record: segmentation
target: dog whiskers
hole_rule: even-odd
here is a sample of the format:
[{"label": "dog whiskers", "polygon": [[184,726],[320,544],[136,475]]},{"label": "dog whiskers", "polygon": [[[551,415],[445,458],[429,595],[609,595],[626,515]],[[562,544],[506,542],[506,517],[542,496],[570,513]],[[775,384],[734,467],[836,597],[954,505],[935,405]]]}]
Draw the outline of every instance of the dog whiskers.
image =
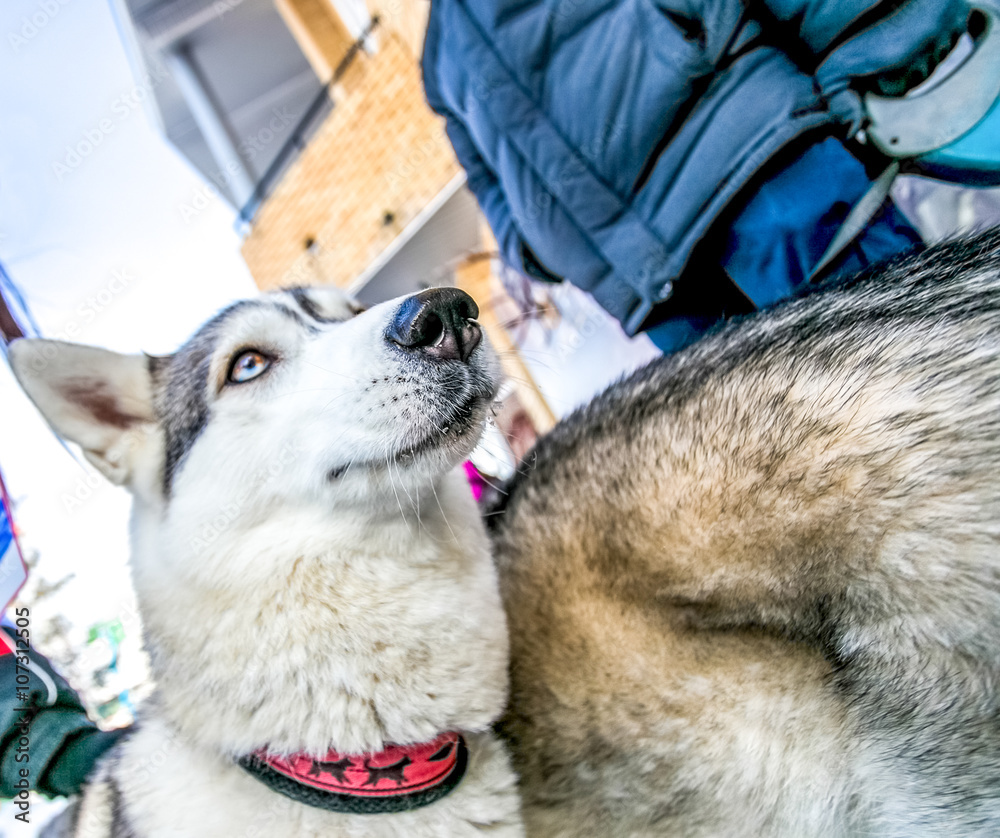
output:
[{"label": "dog whiskers", "polygon": [[351,460],[348,464],[343,470],[338,477],[345,477],[349,472],[352,467],[355,463],[357,458],[356,457],[351,459]]},{"label": "dog whiskers", "polygon": [[502,484],[498,484],[493,482],[488,479],[480,472],[479,473],[480,479],[498,493],[505,496],[509,493],[501,488]]},{"label": "dog whiskers", "polygon": [[324,367],[313,362],[303,360],[304,363],[314,367],[332,375],[336,375],[349,379],[347,380],[358,383],[362,380],[354,376],[347,375],[347,374],[331,370]]},{"label": "dog whiskers", "polygon": [[325,412],[333,403],[339,399],[349,395],[354,395],[349,392],[345,392],[334,396],[331,400],[326,403],[320,411],[321,414]]},{"label": "dog whiskers", "polygon": [[431,488],[439,510],[440,510],[442,518],[450,533],[454,541],[458,544],[458,539],[444,511],[434,483],[432,483]]},{"label": "dog whiskers", "polygon": [[392,477],[391,468],[392,458],[386,455],[387,476],[396,499],[403,523],[408,527],[410,526],[409,522],[406,516],[394,481]]},{"label": "dog whiskers", "polygon": [[414,502],[413,498],[410,494],[406,487],[405,480],[403,480],[399,462],[396,462],[397,473],[401,478],[401,484],[403,491],[407,497],[411,507],[416,507],[416,512],[418,524],[420,523],[419,508],[419,504]]}]

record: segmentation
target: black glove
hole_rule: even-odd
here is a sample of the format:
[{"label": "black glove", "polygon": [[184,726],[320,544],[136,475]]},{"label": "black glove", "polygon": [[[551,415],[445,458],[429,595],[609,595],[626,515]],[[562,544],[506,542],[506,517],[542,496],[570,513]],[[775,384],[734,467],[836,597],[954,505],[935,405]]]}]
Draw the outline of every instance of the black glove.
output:
[{"label": "black glove", "polygon": [[[89,719],[75,691],[51,667],[49,661],[36,652],[30,652],[30,668],[25,667],[22,652],[21,667],[17,668],[17,657],[11,653],[0,657],[0,797],[13,798],[23,789],[35,790],[49,796],[68,796],[78,792],[99,758],[123,736],[124,730],[102,731]],[[55,701],[50,704],[50,688],[38,673],[37,668],[48,674],[56,688]],[[28,678],[27,683],[17,684],[17,675]],[[26,696],[27,700],[21,700],[18,694]]]}]

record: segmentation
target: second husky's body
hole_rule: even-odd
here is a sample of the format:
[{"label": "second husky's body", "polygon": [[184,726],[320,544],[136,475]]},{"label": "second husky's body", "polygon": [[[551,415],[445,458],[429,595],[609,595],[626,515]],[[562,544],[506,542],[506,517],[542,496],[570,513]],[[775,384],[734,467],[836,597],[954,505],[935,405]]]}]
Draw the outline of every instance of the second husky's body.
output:
[{"label": "second husky's body", "polygon": [[512,641],[512,697],[504,728],[521,775],[528,832],[540,836],[769,836],[990,836],[1000,834],[1000,234],[933,250],[852,283],[734,324],[674,357],[652,364],[561,424],[536,447],[536,464],[516,481],[494,538]]}]

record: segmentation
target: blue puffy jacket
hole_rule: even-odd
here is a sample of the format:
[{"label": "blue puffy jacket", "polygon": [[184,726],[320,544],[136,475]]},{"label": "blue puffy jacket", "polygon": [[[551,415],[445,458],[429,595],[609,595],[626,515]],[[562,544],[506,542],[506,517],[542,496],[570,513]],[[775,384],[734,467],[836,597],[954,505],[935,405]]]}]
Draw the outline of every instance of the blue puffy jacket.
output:
[{"label": "blue puffy jacket", "polygon": [[863,124],[857,86],[874,77],[896,79],[919,58],[936,50],[944,34],[963,29],[968,7],[952,0],[758,0],[527,0],[432,0],[423,59],[424,84],[430,105],[446,118],[448,135],[508,263],[527,274],[548,279],[565,278],[592,294],[631,334],[640,329],[654,306],[670,297],[698,242],[756,173],[802,137],[850,136]]}]

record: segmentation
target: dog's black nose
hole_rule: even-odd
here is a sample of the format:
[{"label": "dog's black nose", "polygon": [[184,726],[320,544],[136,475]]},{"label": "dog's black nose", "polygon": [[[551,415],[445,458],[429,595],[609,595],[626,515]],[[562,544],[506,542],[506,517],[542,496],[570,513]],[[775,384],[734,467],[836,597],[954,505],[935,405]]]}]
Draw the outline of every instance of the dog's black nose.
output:
[{"label": "dog's black nose", "polygon": [[482,328],[473,320],[480,314],[475,301],[466,293],[456,288],[432,288],[418,293],[403,302],[391,320],[386,333],[387,338],[407,350],[417,351],[438,359],[467,361],[482,339]]}]

